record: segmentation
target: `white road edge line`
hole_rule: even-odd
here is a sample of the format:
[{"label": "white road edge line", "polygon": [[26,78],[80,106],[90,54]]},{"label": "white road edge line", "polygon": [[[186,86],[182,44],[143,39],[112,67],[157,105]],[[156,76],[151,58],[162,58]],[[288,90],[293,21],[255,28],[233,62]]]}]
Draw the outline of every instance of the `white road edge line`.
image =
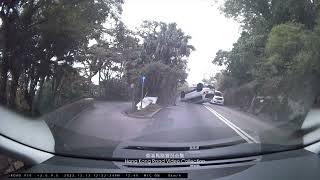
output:
[{"label": "white road edge line", "polygon": [[244,139],[249,143],[259,143],[258,141],[253,138],[253,137],[231,122],[226,118],[224,117],[220,114],[214,110],[212,108],[205,105],[203,105],[203,106],[216,116],[219,119],[231,128]]},{"label": "white road edge line", "polygon": [[206,106],[203,106],[206,108],[217,117],[224,123],[232,129],[241,137],[249,143],[253,143],[250,139],[243,134],[234,127],[227,122],[222,118],[215,112],[210,108]]},{"label": "white road edge line", "polygon": [[231,122],[220,114],[215,111],[218,115],[220,115],[223,119],[229,123],[242,133],[252,141],[255,143],[259,143],[260,142],[254,139],[256,138],[254,138],[246,132]]}]

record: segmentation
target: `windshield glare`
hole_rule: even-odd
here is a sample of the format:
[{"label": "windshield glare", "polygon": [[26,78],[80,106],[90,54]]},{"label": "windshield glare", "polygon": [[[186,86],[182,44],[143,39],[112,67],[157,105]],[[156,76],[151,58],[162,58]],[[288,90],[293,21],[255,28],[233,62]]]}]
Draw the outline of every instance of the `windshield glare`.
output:
[{"label": "windshield glare", "polygon": [[[307,136],[312,132],[319,131],[320,63],[320,44],[319,5],[308,0],[272,1],[265,3],[231,0],[218,1],[208,0],[169,1],[157,0],[152,1],[142,0],[135,1],[127,0],[99,1],[93,0],[79,1],[58,0],[54,1],[0,1],[0,114],[1,134],[33,147],[55,153],[97,157],[116,157],[143,156],[147,155],[131,152],[156,152],[160,151],[185,153],[189,157],[196,156],[189,152],[193,150],[202,151],[211,149],[212,153],[206,156],[220,156],[250,152],[261,152],[286,150],[307,145],[320,140],[319,136]],[[15,132],[12,127],[20,130]]]}]

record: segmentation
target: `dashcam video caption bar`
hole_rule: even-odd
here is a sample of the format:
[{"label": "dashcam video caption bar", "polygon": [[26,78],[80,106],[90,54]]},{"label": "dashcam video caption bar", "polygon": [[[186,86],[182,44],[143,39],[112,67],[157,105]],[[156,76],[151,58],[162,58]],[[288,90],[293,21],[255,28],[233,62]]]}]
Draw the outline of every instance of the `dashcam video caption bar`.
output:
[{"label": "dashcam video caption bar", "polygon": [[8,178],[29,178],[27,179],[33,178],[37,179],[38,178],[188,178],[188,174],[186,173],[10,173],[12,174],[8,174]]}]

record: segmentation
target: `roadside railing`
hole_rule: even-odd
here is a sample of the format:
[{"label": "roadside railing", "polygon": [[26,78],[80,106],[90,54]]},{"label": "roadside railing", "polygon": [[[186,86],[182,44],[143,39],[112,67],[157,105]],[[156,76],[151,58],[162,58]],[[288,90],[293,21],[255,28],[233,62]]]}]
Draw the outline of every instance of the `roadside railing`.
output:
[{"label": "roadside railing", "polygon": [[55,132],[58,128],[59,127],[64,127],[71,121],[80,113],[86,109],[87,109],[94,106],[94,99],[92,98],[85,98],[80,100],[79,100],[61,107],[52,112],[47,114],[43,116],[43,118],[49,127],[52,132],[55,133]]}]

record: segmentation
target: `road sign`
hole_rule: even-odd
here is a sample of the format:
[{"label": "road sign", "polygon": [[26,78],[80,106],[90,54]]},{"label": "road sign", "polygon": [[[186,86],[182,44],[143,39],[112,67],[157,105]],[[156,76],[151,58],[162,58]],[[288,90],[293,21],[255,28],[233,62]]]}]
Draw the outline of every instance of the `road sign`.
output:
[{"label": "road sign", "polygon": [[135,105],[135,84],[133,83],[130,84],[131,92],[131,96],[132,108],[132,112],[134,112],[136,110]]},{"label": "road sign", "polygon": [[141,76],[142,83],[141,94],[141,101],[140,110],[142,110],[142,101],[144,97],[144,92],[143,94],[144,86],[144,85],[146,78],[145,76]]},{"label": "road sign", "polygon": [[143,84],[145,82],[146,78],[147,77],[143,76],[141,78]]}]

